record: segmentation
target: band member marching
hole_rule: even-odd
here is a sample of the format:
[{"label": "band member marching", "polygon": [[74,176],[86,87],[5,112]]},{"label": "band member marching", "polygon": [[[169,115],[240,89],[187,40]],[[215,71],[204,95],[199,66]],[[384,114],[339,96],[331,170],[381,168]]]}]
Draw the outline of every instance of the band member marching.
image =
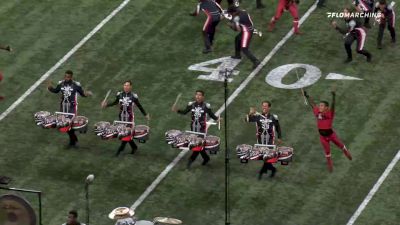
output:
[{"label": "band member marching", "polygon": [[345,8],[344,11],[344,18],[346,23],[347,29],[344,29],[338,26],[336,21],[332,21],[332,27],[344,35],[344,44],[347,55],[347,59],[343,63],[348,63],[352,61],[352,53],[351,46],[354,41],[357,41],[357,53],[366,56],[366,58],[367,62],[371,62],[372,56],[364,47],[367,35],[365,28],[361,25],[361,22],[351,17],[351,12],[349,8]]},{"label": "band member marching", "polygon": [[[136,105],[141,112],[146,118],[148,120],[150,120],[150,115],[146,113],[146,112],[140,103],[138,97],[138,95],[132,92],[132,82],[128,80],[123,83],[123,90],[117,93],[115,101],[108,103],[104,100],[101,104],[102,108],[113,106],[119,104],[120,107],[119,120],[125,122],[129,122],[133,124],[127,126],[132,127],[134,124],[134,109]],[[127,143],[129,143],[131,147],[131,154],[134,154],[137,149],[137,146],[133,140],[131,136],[121,139],[121,144],[116,154],[117,157],[124,149]]]},{"label": "band member marching", "polygon": [[340,148],[345,156],[350,160],[352,160],[352,156],[351,156],[350,152],[338,137],[333,129],[333,122],[335,114],[335,98],[336,94],[334,89],[332,89],[332,104],[330,108],[328,101],[320,101],[318,106],[314,103],[313,98],[308,95],[307,92],[303,92],[309,104],[312,108],[314,114],[317,120],[317,124],[320,137],[320,141],[324,149],[325,155],[327,161],[328,171],[331,172],[333,171],[333,163],[331,157],[330,142],[333,142],[336,146]]},{"label": "band member marching", "polygon": [[[57,93],[61,92],[62,94],[61,96],[60,111],[64,113],[71,113],[77,115],[77,105],[78,107],[77,94],[83,97],[87,97],[93,94],[89,91],[84,91],[81,86],[79,82],[73,80],[73,73],[71,70],[67,70],[64,76],[64,80],[58,82],[58,85],[54,88],[51,83],[51,81],[48,81],[47,89],[53,93]],[[70,141],[68,146],[68,148],[72,147],[77,148],[78,139],[73,129],[69,129],[67,132],[69,136]]]},{"label": "band member marching", "polygon": [[235,55],[231,58],[237,59],[241,59],[241,51],[251,60],[253,64],[253,68],[256,68],[261,62],[251,53],[249,49],[251,40],[253,35],[254,28],[253,23],[249,14],[245,10],[241,10],[237,7],[235,5],[231,5],[228,9],[228,13],[233,17],[229,25],[233,30],[241,32],[235,37]]},{"label": "band member marching", "polygon": [[[372,13],[374,6],[374,0],[354,0],[353,3],[357,11],[357,12],[362,13]],[[365,16],[364,23],[364,27],[368,28],[372,28],[371,27],[369,23],[370,18],[369,16]]]},{"label": "band member marching", "polygon": [[378,49],[382,49],[382,41],[386,23],[391,36],[391,42],[394,44],[396,42],[395,23],[395,13],[393,7],[395,3],[393,2],[392,2],[388,5],[385,0],[378,0],[380,1],[376,3],[375,12],[381,12],[381,17],[379,20],[379,28],[377,42]]},{"label": "band member marching", "polygon": [[[271,103],[268,101],[262,101],[262,113],[258,113],[254,107],[251,107],[249,113],[246,118],[246,122],[252,122],[256,123],[256,129],[257,143],[264,145],[275,145],[276,136],[278,144],[282,143],[281,137],[282,135],[280,126],[277,114],[270,113]],[[272,159],[264,160],[263,166],[259,172],[258,179],[261,179],[263,174],[268,172],[268,170],[271,170],[271,174],[270,177],[274,177],[277,170],[272,164],[278,162],[278,158],[274,158]]]},{"label": "band member marching", "polygon": [[280,18],[285,10],[289,11],[293,18],[293,23],[294,33],[297,34],[302,34],[299,29],[299,23],[298,8],[299,0],[279,0],[278,7],[277,7],[275,15],[272,17],[268,26],[268,31],[273,31],[275,24]]},{"label": "band member marching", "polygon": [[[195,93],[195,101],[189,102],[186,108],[182,110],[178,110],[174,103],[172,111],[180,114],[185,115],[191,111],[191,118],[192,118],[190,126],[191,131],[203,133],[207,133],[207,125],[206,123],[209,115],[214,120],[218,121],[219,119],[213,112],[209,103],[204,102],[204,91],[198,89]],[[190,168],[191,165],[195,160],[200,153],[202,155],[203,161],[202,165],[206,165],[209,162],[210,158],[204,148],[197,148],[192,150],[192,154],[189,159],[187,167]]]},{"label": "band member marching", "polygon": [[220,21],[221,17],[222,9],[220,5],[216,2],[212,0],[199,0],[199,2],[194,12],[189,15],[193,16],[197,16],[200,12],[200,10],[204,12],[206,14],[207,18],[207,19],[203,27],[202,33],[203,35],[204,40],[205,48],[202,53],[206,54],[212,52],[212,48],[215,34],[216,30],[216,27]]}]

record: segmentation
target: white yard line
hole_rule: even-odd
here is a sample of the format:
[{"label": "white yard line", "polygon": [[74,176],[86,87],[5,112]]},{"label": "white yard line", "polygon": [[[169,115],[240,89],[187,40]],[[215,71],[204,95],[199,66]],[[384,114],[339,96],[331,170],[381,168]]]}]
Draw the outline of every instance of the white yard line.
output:
[{"label": "white yard line", "polygon": [[8,108],[0,115],[0,122],[7,116],[20,104],[34,91],[38,88],[40,84],[44,81],[56,70],[65,62],[80,48],[91,38],[107,23],[127,5],[131,0],[125,0],[105,18],[76,45],[65,55],[52,67],[44,74],[21,96]]},{"label": "white yard line", "polygon": [[[232,102],[249,83],[255,76],[268,62],[275,54],[287,41],[294,33],[292,28],[281,41],[277,43],[275,47],[271,51],[263,60],[259,66],[253,71],[249,75],[232,94],[227,101],[227,107]],[[167,175],[172,169],[183,157],[188,151],[184,150],[177,156],[153,182],[139,198],[135,202],[130,208],[134,210],[143,203],[143,202],[149,195]],[[316,8],[317,2],[315,2],[302,17],[299,22],[299,26],[305,21]],[[218,116],[225,110],[225,105],[222,105],[219,109],[215,114]]]},{"label": "white yard line", "polygon": [[400,159],[400,149],[391,162],[387,167],[376,183],[374,185],[368,194],[364,199],[356,211],[352,216],[347,223],[347,225],[353,225],[358,218],[366,207],[367,205],[375,194],[379,189],[382,184],[390,173],[394,167]]}]

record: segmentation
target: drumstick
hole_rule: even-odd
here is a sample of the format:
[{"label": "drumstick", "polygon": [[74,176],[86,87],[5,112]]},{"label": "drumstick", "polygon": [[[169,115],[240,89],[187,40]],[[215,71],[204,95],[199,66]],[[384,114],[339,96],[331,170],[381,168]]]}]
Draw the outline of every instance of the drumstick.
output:
[{"label": "drumstick", "polygon": [[222,117],[218,116],[218,130],[221,130],[221,118]]},{"label": "drumstick", "polygon": [[[307,105],[308,105],[306,98],[304,94],[304,92],[303,88],[301,88],[301,92],[304,100],[304,104]],[[299,77],[297,69],[294,71],[296,72],[297,80],[299,80]]]},{"label": "drumstick", "polygon": [[103,101],[103,103],[106,102],[111,92],[111,90],[108,90],[108,91]]},{"label": "drumstick", "polygon": [[173,109],[175,107],[179,100],[182,94],[183,93],[179,93],[177,96],[175,101],[172,107]]}]

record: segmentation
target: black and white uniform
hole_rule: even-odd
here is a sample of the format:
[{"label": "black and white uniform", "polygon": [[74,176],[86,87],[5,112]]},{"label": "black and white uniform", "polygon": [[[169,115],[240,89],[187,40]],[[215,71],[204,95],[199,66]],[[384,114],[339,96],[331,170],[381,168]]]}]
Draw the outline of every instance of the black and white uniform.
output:
[{"label": "black and white uniform", "polygon": [[386,5],[386,6],[383,11],[379,8],[379,2],[377,2],[375,8],[374,12],[380,12],[382,13],[384,17],[380,19],[379,20],[379,28],[377,41],[379,46],[381,45],[386,24],[390,33],[391,37],[393,43],[396,42],[395,23],[395,19],[396,19],[394,10],[392,4]]},{"label": "black and white uniform", "polygon": [[202,102],[198,102],[194,101],[195,102],[189,102],[187,106],[184,110],[178,110],[178,113],[184,115],[191,111],[192,117],[192,118],[190,126],[191,131],[205,133],[207,132],[207,127],[206,123],[209,115],[213,120],[218,120],[218,117],[212,112],[211,107],[209,103]]},{"label": "black and white uniform", "polygon": [[[281,140],[281,130],[277,114],[265,113],[267,114],[248,114],[246,118],[247,122],[256,122],[256,129],[257,143],[265,145],[274,145],[276,135]],[[267,160],[263,160],[263,158],[259,159],[264,161],[263,165],[259,172],[259,179],[261,179],[262,175],[270,170],[271,170],[271,177],[275,176],[276,169],[271,162]]]},{"label": "black and white uniform", "polygon": [[47,89],[53,93],[57,93],[62,92],[60,106],[60,111],[66,113],[72,113],[76,115],[77,113],[77,107],[78,103],[77,98],[77,94],[78,94],[83,97],[86,97],[80,83],[72,80],[68,81],[63,80],[58,82],[58,84],[55,88],[51,87]]},{"label": "black and white uniform", "polygon": [[274,145],[275,143],[275,139],[276,137],[281,138],[281,130],[279,122],[278,117],[276,114],[272,114],[269,113],[265,114],[258,114],[248,115],[247,117],[247,121],[250,122],[255,122],[256,124],[256,130],[257,142],[258,144],[269,145]]},{"label": "black and white uniform", "polygon": [[[212,112],[211,107],[209,103],[202,102],[198,102],[194,101],[195,102],[189,102],[187,106],[184,110],[178,110],[178,113],[184,115],[188,113],[189,111],[192,114],[190,127],[191,131],[203,133],[207,133],[207,125],[206,123],[209,115],[213,120],[218,120],[218,117]],[[203,165],[207,164],[210,159],[210,158],[204,148],[200,151],[192,151],[192,154],[189,159],[188,164],[188,169],[190,166],[195,160],[199,154],[202,156],[203,160],[202,166]]]},{"label": "black and white uniform", "polygon": [[140,103],[138,97],[138,95],[132,92],[128,92],[128,93],[122,91],[117,93],[115,101],[111,103],[107,104],[107,107],[112,106],[119,104],[120,108],[119,119],[120,121],[129,122],[134,122],[134,107],[137,106],[144,116],[148,115]]},{"label": "black and white uniform", "polygon": [[252,38],[254,29],[252,20],[250,16],[247,12],[243,10],[239,10],[239,14],[236,16],[232,18],[233,26],[234,30],[241,32],[236,36],[235,41],[235,57],[240,58],[241,56],[241,51],[252,61],[254,65],[255,65],[259,64],[259,60],[250,52],[249,48],[250,42]]},{"label": "black and white uniform", "polygon": [[[69,81],[61,80],[55,88],[51,87],[47,89],[53,93],[57,93],[62,92],[60,106],[60,111],[66,113],[71,113],[77,115],[78,106],[77,95],[78,94],[83,97],[86,97],[80,83],[76,81],[71,80]],[[69,145],[71,146],[75,146],[78,141],[78,139],[73,129],[71,129],[67,132],[70,140]]]},{"label": "black and white uniform", "polygon": [[210,49],[213,44],[216,28],[216,27],[220,21],[222,11],[223,11],[220,5],[216,2],[212,0],[200,0],[193,15],[196,16],[202,11],[206,14],[207,18],[202,30],[206,49]]},{"label": "black and white uniform", "polygon": [[[113,106],[119,104],[120,108],[119,119],[121,121],[134,123],[134,107],[137,106],[143,115],[146,116],[147,114],[146,112],[140,103],[138,97],[138,95],[132,92],[126,92],[122,91],[117,93],[115,101],[111,103],[107,104],[107,107]],[[131,147],[131,154],[134,154],[137,149],[137,146],[131,137],[129,140],[122,140],[119,148],[116,154],[117,157],[123,150],[124,150],[127,143],[129,143]],[[132,125],[128,125],[129,127]]]},{"label": "black and white uniform", "polygon": [[367,57],[367,59],[371,57],[371,54],[366,50],[364,48],[367,35],[365,28],[362,26],[360,21],[353,18],[349,18],[345,19],[346,29],[341,28],[337,25],[336,30],[337,30],[344,35],[345,35],[344,40],[344,44],[348,59],[352,59],[352,55],[351,46],[354,41],[357,41],[357,47],[356,49],[357,53],[361,54]]},{"label": "black and white uniform", "polygon": [[[373,12],[374,4],[374,0],[354,0],[353,3],[353,5],[361,10],[361,12],[366,13],[371,13]],[[369,19],[371,19],[367,16],[364,21],[364,25],[369,27]]]}]

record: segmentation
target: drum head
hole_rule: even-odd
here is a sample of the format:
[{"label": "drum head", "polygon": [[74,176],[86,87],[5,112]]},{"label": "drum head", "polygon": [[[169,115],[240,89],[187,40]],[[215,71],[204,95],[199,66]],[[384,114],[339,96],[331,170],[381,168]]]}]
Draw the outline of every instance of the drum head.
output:
[{"label": "drum head", "polygon": [[134,224],[137,225],[154,225],[154,223],[150,221],[141,220],[139,221],[138,221]]},{"label": "drum head", "polygon": [[0,196],[0,224],[5,225],[35,225],[37,224],[35,212],[29,203],[24,199],[16,195],[8,194]]}]

